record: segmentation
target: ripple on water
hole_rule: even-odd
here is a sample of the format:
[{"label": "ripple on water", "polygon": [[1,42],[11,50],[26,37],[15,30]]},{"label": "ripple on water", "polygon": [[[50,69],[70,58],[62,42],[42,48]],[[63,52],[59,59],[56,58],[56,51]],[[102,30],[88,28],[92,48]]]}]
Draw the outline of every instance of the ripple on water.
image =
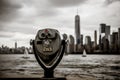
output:
[{"label": "ripple on water", "polygon": [[[84,58],[80,56],[82,55],[67,55],[69,56],[64,56],[64,57],[60,63],[55,70],[56,73],[58,74],[70,76],[68,75],[76,75],[77,77],[82,76],[89,76],[97,78],[97,80],[107,79],[108,80],[113,79],[111,80],[117,79],[119,80],[120,71],[120,60],[118,55],[89,55],[86,57]],[[22,77],[24,75],[29,75],[29,77],[33,77],[37,75],[43,75],[43,70],[39,65],[34,57],[34,55],[30,55],[30,58],[28,59],[22,59],[23,55],[2,55],[2,59],[0,54],[0,73],[4,73],[3,76],[7,74],[8,75],[18,75]]]}]

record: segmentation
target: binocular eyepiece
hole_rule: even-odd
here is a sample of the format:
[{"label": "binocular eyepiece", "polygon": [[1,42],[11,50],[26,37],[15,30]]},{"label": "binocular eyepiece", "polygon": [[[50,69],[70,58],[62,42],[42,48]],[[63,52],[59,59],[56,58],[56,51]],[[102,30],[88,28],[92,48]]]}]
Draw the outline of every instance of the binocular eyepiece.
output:
[{"label": "binocular eyepiece", "polygon": [[44,38],[52,39],[56,37],[58,31],[56,30],[54,33],[51,29],[47,30],[49,29],[43,29],[45,30],[40,31],[42,30],[39,30],[38,35],[40,39],[46,39]]}]

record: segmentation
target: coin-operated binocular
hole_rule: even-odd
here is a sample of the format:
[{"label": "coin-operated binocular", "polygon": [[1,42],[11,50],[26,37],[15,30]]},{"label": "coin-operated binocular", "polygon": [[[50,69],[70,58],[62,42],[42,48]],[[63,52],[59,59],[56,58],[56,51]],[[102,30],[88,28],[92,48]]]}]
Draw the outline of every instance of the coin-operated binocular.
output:
[{"label": "coin-operated binocular", "polygon": [[41,29],[43,30],[39,30],[35,38],[36,39],[32,41],[33,51],[37,60],[40,65],[44,70],[44,77],[47,78],[53,78],[54,76],[54,70],[57,65],[58,65],[62,58],[64,53],[65,45],[65,40],[61,40],[60,34],[59,34],[58,30],[52,29]]}]

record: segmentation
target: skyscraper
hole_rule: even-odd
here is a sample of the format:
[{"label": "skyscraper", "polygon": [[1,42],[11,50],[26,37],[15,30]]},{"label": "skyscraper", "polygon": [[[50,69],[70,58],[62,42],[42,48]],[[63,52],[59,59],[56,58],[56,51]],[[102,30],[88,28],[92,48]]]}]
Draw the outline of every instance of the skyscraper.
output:
[{"label": "skyscraper", "polygon": [[[104,34],[105,36],[105,39],[108,39],[110,42],[109,36],[110,38],[110,26],[103,23],[101,24],[100,25],[100,35]],[[101,36],[101,38],[104,37],[104,36]]]},{"label": "skyscraper", "polygon": [[108,24],[105,28],[105,38],[109,40],[110,41],[108,37],[110,36],[110,26]]},{"label": "skyscraper", "polygon": [[112,35],[113,35],[112,40],[113,38],[113,50],[117,50],[118,46],[118,32],[113,32]]},{"label": "skyscraper", "polygon": [[75,32],[76,40],[76,44],[80,44],[80,19],[79,15],[76,15],[75,18]]},{"label": "skyscraper", "polygon": [[85,48],[87,52],[91,52],[92,45],[91,44],[91,37],[90,36],[86,36],[85,39]]},{"label": "skyscraper", "polygon": [[72,53],[74,52],[74,37],[71,35],[69,36],[70,40],[69,46],[70,50],[69,48],[71,54]]},{"label": "skyscraper", "polygon": [[15,42],[15,49],[17,49],[17,42]]},{"label": "skyscraper", "polygon": [[85,45],[87,45],[91,46],[91,37],[90,36],[86,36],[85,39]]},{"label": "skyscraper", "polygon": [[101,51],[102,47],[101,38],[101,35],[99,35],[99,48]]},{"label": "skyscraper", "polygon": [[102,23],[101,25],[100,23],[100,28],[99,31],[100,29],[100,34],[103,33],[105,33],[105,30],[106,24]]},{"label": "skyscraper", "polygon": [[97,45],[97,31],[95,29],[94,36],[95,48]]},{"label": "skyscraper", "polygon": [[81,34],[80,37],[80,44],[83,45],[83,34]]},{"label": "skyscraper", "polygon": [[118,28],[118,46],[120,50],[120,28]]},{"label": "skyscraper", "polygon": [[99,32],[99,47],[101,51],[103,47],[103,40],[102,40],[105,34],[105,30],[106,24],[105,23],[101,23],[100,25]]},{"label": "skyscraper", "polygon": [[[108,45],[110,45],[110,26],[105,24],[105,23],[100,24],[100,29],[99,30],[100,30],[100,35],[99,36],[101,37],[99,38],[100,40],[99,40],[100,42],[99,45],[101,46],[101,49],[103,45],[105,45],[105,47],[107,49],[106,47],[107,47]],[[108,44],[109,43],[109,44]],[[107,46],[106,45],[107,45]]]}]

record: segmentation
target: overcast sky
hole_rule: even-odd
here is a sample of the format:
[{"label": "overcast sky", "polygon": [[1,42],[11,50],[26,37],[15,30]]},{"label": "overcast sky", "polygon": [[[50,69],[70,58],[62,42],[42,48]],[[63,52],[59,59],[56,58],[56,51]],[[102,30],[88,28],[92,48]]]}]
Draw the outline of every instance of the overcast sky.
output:
[{"label": "overcast sky", "polygon": [[37,31],[40,29],[47,28],[54,28],[59,30],[61,34],[65,33],[69,35],[70,34],[72,34],[74,37],[74,18],[77,13],[77,9],[78,9],[78,13],[80,16],[80,20],[81,32],[84,36],[89,35],[93,38],[92,39],[93,41],[94,31],[99,29],[99,24],[102,23],[106,23],[107,25],[111,25],[111,31],[117,31],[117,30],[120,26],[120,0],[0,0],[0,46],[3,44],[10,47],[14,47],[15,40],[18,44],[18,46],[29,46],[29,43],[30,39],[34,39],[35,36]]}]

